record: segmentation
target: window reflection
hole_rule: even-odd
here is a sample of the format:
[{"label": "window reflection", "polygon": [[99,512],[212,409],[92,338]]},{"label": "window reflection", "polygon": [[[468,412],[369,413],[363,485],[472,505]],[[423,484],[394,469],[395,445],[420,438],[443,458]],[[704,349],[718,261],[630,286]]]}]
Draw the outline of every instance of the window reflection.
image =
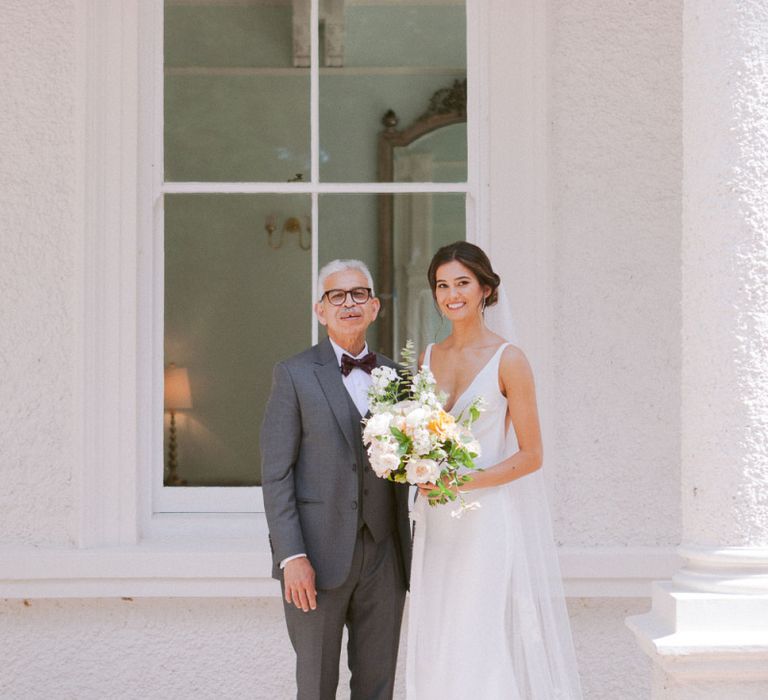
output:
[{"label": "window reflection", "polygon": [[[311,345],[311,251],[301,249],[297,235],[287,235],[278,249],[270,246],[265,223],[270,220],[284,221],[293,217],[307,222],[310,212],[310,197],[291,195],[169,195],[165,202],[165,364],[187,369],[192,407],[176,412],[176,473],[189,486],[233,486],[260,484],[259,432],[264,404],[270,389],[273,363]],[[170,415],[166,415],[166,469],[168,465]]]}]

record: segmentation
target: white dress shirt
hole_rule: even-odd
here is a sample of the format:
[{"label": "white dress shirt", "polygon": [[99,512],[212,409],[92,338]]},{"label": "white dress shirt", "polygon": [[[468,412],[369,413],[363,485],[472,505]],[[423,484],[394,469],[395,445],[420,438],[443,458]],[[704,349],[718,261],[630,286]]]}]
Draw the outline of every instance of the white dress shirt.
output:
[{"label": "white dress shirt", "polygon": [[[365,416],[369,410],[368,397],[368,391],[372,383],[371,375],[358,367],[354,367],[347,376],[342,376],[343,383],[348,393],[352,399],[361,416]],[[347,354],[355,359],[359,359],[368,354],[367,342],[360,354],[353,356],[329,338],[335,354],[339,367],[340,372],[342,354]],[[284,568],[285,564],[294,559],[307,556],[304,552],[284,558],[280,563],[280,569]]]},{"label": "white dress shirt", "polygon": [[[368,399],[368,390],[372,384],[372,380],[370,374],[355,366],[347,376],[342,376],[343,383],[349,394],[359,411],[361,416],[365,416],[369,410]],[[336,355],[339,366],[341,368],[341,359],[343,354],[347,354],[354,359],[360,359],[369,353],[367,343],[360,354],[353,356],[338,345],[334,341],[329,339]]]}]

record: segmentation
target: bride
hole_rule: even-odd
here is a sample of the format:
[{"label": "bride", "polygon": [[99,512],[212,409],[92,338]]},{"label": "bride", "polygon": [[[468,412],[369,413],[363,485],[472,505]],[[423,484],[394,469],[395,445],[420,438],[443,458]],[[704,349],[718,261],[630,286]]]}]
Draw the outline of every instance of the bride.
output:
[{"label": "bride", "polygon": [[486,308],[498,303],[500,279],[483,250],[470,243],[457,242],[439,249],[430,264],[428,278],[438,310],[451,324],[451,333],[444,341],[427,346],[419,362],[432,370],[438,386],[447,395],[446,410],[457,416],[478,396],[484,397],[485,410],[471,428],[482,449],[470,481],[461,487],[464,500],[481,504],[458,518],[452,517],[453,506],[427,504],[431,483],[422,486],[414,508],[415,528],[408,631],[407,695],[414,700],[518,699],[523,700],[570,700],[582,698],[541,470],[542,448],[532,371],[523,352],[488,327],[485,318]]}]

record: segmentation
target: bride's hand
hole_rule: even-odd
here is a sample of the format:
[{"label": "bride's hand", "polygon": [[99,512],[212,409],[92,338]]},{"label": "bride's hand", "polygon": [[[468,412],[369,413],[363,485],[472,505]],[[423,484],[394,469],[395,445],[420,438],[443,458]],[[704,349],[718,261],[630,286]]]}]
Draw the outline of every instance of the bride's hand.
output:
[{"label": "bride's hand", "polygon": [[[419,485],[418,487],[420,496],[426,498],[430,501],[437,500],[440,496],[432,496],[430,499],[430,493],[437,490],[440,487],[434,482],[428,482]],[[456,493],[458,489],[456,485],[451,481],[449,477],[446,476],[442,478],[442,482],[445,487],[454,493]]]}]

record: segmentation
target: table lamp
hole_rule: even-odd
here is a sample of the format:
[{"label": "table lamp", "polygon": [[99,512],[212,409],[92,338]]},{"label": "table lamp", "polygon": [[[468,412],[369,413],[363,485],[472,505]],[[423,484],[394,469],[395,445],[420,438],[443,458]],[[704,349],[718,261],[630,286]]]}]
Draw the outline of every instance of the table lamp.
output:
[{"label": "table lamp", "polygon": [[175,412],[179,410],[192,409],[192,401],[187,368],[176,367],[172,362],[165,370],[164,379],[164,407],[170,414],[170,422],[168,448],[168,475],[165,481],[165,485],[177,486],[186,484],[185,480],[180,479],[178,475],[176,426],[175,421]]}]

